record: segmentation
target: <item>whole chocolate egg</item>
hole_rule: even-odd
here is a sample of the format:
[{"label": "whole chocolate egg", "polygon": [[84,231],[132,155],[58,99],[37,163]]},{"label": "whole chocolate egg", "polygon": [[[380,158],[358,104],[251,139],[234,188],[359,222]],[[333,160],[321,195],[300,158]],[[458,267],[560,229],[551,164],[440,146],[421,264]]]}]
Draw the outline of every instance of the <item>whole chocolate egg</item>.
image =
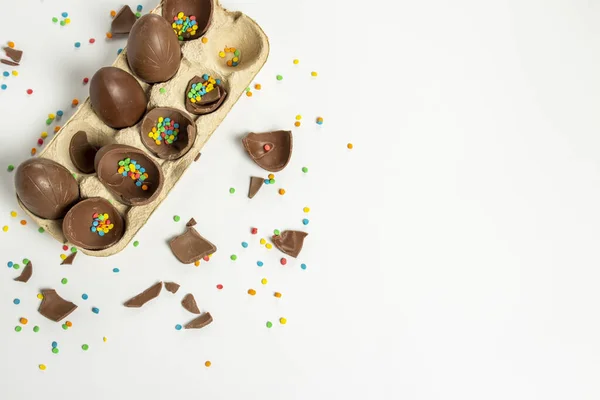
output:
[{"label": "whole chocolate egg", "polygon": [[20,164],[16,171],[15,178],[16,193],[22,204],[31,212],[41,218],[52,220],[64,217],[68,210],[79,198],[79,187],[77,182],[69,171],[61,165],[51,160],[43,158],[32,158]]},{"label": "whole chocolate egg", "polygon": [[148,83],[155,83],[167,81],[175,75],[179,68],[181,61],[181,53],[179,43],[176,35],[171,25],[161,16],[154,14],[147,14],[138,19],[132,28],[127,43],[127,57],[129,65],[134,74],[142,80]]},{"label": "whole chocolate egg", "polygon": [[92,107],[100,119],[107,125],[113,128],[118,129],[129,127],[136,124],[144,114],[146,110],[147,99],[144,91],[136,79],[128,73],[116,67],[103,67],[96,72],[92,78],[90,85],[90,99]]}]

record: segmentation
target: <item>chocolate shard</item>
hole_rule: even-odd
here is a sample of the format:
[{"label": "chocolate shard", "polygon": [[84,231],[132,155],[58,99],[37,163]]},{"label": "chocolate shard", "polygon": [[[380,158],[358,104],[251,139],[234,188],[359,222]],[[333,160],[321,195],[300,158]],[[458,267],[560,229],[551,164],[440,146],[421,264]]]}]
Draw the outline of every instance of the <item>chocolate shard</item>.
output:
[{"label": "chocolate shard", "polygon": [[131,30],[132,27],[137,20],[136,16],[128,5],[124,5],[115,16],[111,24],[111,32],[114,34],[128,34]]},{"label": "chocolate shard", "polygon": [[30,260],[24,268],[19,277],[15,278],[14,281],[26,283],[32,276],[33,273],[32,264]]},{"label": "chocolate shard", "polygon": [[8,57],[13,61],[16,63],[20,63],[23,53],[22,51],[18,50],[8,47],[4,47],[3,49]]},{"label": "chocolate shard", "polygon": [[73,312],[78,307],[73,303],[65,300],[58,295],[54,289],[43,289],[41,292],[43,298],[38,311],[43,316],[53,321],[59,322]]},{"label": "chocolate shard", "polygon": [[177,259],[184,264],[189,264],[201,259],[205,256],[212,254],[216,252],[216,246],[204,238],[192,227],[187,227],[185,233],[175,237],[169,243],[170,248]]},{"label": "chocolate shard", "polygon": [[64,259],[61,263],[61,265],[72,265],[75,258],[77,254],[77,252],[73,253],[72,253]]},{"label": "chocolate shard", "polygon": [[94,165],[95,156],[99,149],[99,147],[95,146],[88,141],[87,133],[84,131],[78,131],[72,138],[69,145],[69,155],[71,160],[77,169],[84,173],[89,174],[95,172]]},{"label": "chocolate shard", "polygon": [[299,254],[302,249],[304,240],[308,234],[304,232],[298,231],[287,231],[282,231],[280,235],[276,235],[272,237],[273,244],[282,252],[296,258]]},{"label": "chocolate shard", "polygon": [[196,222],[194,218],[192,218],[186,223],[186,227],[191,227],[197,224],[196,223]]},{"label": "chocolate shard", "polygon": [[160,294],[162,287],[163,282],[158,282],[141,293],[135,296],[124,303],[125,307],[137,308],[141,307],[145,304],[151,300],[155,298]]},{"label": "chocolate shard", "polygon": [[200,329],[213,322],[212,315],[208,312],[207,312],[194,319],[187,324],[185,325],[185,329]]},{"label": "chocolate shard", "polygon": [[194,162],[198,161],[201,156],[201,153],[198,153],[194,159]]},{"label": "chocolate shard", "polygon": [[194,297],[193,294],[189,293],[187,294],[186,294],[181,303],[184,309],[185,309],[191,313],[195,314],[199,314],[201,313],[198,307]]},{"label": "chocolate shard", "polygon": [[250,133],[242,139],[244,147],[254,162],[262,168],[271,172],[278,172],[284,169],[290,161],[293,147],[293,137],[291,131],[284,131],[280,130],[271,132],[259,133]]},{"label": "chocolate shard", "polygon": [[14,62],[6,59],[0,59],[0,63],[5,64],[11,66],[19,66],[19,63]]},{"label": "chocolate shard", "polygon": [[264,182],[263,178],[257,177],[251,177],[248,194],[248,198],[252,199],[261,188]]},{"label": "chocolate shard", "polygon": [[179,290],[180,286],[180,285],[174,282],[165,282],[164,285],[166,290],[174,294]]}]

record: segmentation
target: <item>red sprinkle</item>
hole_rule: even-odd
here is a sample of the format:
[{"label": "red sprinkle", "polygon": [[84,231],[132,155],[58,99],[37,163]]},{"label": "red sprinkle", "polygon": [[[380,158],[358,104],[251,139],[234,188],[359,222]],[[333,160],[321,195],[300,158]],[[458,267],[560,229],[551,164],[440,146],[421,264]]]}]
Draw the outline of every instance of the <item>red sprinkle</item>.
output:
[{"label": "red sprinkle", "polygon": [[44,142],[42,138],[39,138],[37,142],[39,146],[43,145]]},{"label": "red sprinkle", "polygon": [[62,249],[65,251],[66,251],[70,248],[66,245],[63,245]]},{"label": "red sprinkle", "polygon": [[207,256],[206,256],[202,258],[204,259],[203,260],[207,262],[209,261],[209,257]]},{"label": "red sprinkle", "polygon": [[94,42],[95,44],[95,39],[94,38],[90,38],[89,41],[89,43],[93,44]]},{"label": "red sprinkle", "polygon": [[252,228],[251,231],[252,234],[257,234],[258,231],[257,228]]},{"label": "red sprinkle", "polygon": [[86,84],[89,82],[89,78],[85,77],[83,80],[83,83]]},{"label": "red sprinkle", "polygon": [[216,288],[220,290],[223,289],[223,285],[221,284],[219,284],[215,287],[218,287]]},{"label": "red sprinkle", "polygon": [[286,265],[287,263],[287,259],[285,258],[281,258],[280,262],[282,265]]},{"label": "red sprinkle", "polygon": [[267,150],[267,152],[271,150],[271,146],[267,144],[266,143],[263,147],[266,152]]},{"label": "red sprinkle", "polygon": [[30,95],[34,92],[33,91],[32,89],[27,89],[26,93]]}]

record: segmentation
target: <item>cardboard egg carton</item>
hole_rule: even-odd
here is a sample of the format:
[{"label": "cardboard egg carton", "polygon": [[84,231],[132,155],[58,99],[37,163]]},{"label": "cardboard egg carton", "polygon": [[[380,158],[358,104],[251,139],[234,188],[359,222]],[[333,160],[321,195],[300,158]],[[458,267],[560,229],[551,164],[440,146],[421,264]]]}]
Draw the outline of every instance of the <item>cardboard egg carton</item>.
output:
[{"label": "cardboard egg carton", "polygon": [[[173,107],[185,112],[185,92],[187,84],[194,76],[207,74],[220,79],[228,94],[222,105],[213,113],[199,116],[191,115],[195,122],[197,133],[194,145],[183,157],[171,161],[157,158],[146,149],[140,138],[141,121],[132,127],[116,130],[105,125],[96,115],[88,98],[48,144],[38,156],[56,161],[75,174],[79,184],[81,198],[101,197],[109,200],[124,217],[126,225],[124,234],[120,241],[105,250],[80,250],[91,256],[105,257],[118,253],[126,247],[156,209],[168,195],[182,175],[192,164],[205,144],[268,59],[269,47],[268,38],[256,22],[242,13],[228,11],[215,0],[211,25],[203,36],[208,38],[208,43],[202,43],[201,39],[186,41],[181,45],[182,61],[177,74],[167,82],[151,85],[137,79],[149,98],[147,110],[159,107]],[[72,136],[80,130],[86,131],[90,143],[99,146],[115,143],[130,145],[142,150],[160,165],[164,174],[164,186],[156,199],[147,205],[137,206],[128,206],[121,203],[104,187],[95,174],[83,174],[73,164],[69,155],[69,146]],[[18,202],[28,215],[58,241],[66,244],[66,239],[62,231],[62,220],[45,220],[34,215]],[[226,60],[218,55],[226,47],[235,47],[241,51],[239,66],[234,67],[226,66]],[[127,48],[124,48],[113,64],[134,76],[127,63]],[[162,9],[160,5],[150,12],[161,15]]]}]

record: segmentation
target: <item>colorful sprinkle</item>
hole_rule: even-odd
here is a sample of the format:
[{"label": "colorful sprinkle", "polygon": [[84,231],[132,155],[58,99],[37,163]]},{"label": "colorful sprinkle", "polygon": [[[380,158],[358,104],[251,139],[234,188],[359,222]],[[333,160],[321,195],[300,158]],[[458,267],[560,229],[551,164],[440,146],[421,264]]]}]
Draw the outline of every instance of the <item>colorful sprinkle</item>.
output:
[{"label": "colorful sprinkle", "polygon": [[51,348],[53,349],[51,350],[53,354],[57,354],[59,353],[59,349],[57,347],[53,347],[55,348]]},{"label": "colorful sprinkle", "polygon": [[280,235],[280,231],[277,229],[275,229],[273,233],[277,236],[278,235]]},{"label": "colorful sprinkle", "polygon": [[79,100],[76,98],[75,97],[72,101],[72,107],[76,107],[79,103]]},{"label": "colorful sprinkle", "polygon": [[13,300],[13,302],[15,305],[19,305],[20,303],[20,299],[16,298]]},{"label": "colorful sprinkle", "polygon": [[3,74],[4,77],[8,77],[10,75],[8,71],[4,71]]},{"label": "colorful sprinkle", "polygon": [[116,16],[116,12],[115,10],[111,10],[110,12],[110,16],[114,18]]},{"label": "colorful sprinkle", "polygon": [[306,264],[302,263],[300,267],[302,268],[300,269],[306,270],[307,267]]},{"label": "colorful sprinkle", "polygon": [[88,77],[84,77],[83,80],[83,84],[87,84],[89,82],[89,78]]},{"label": "colorful sprinkle", "polygon": [[195,103],[201,101],[202,97],[215,89],[215,85],[219,85],[221,83],[220,79],[217,79],[205,73],[202,77],[202,81],[197,83],[192,84],[192,85],[187,93],[187,97],[191,103]]},{"label": "colorful sprinkle", "polygon": [[279,298],[283,297],[281,296],[283,295],[279,292],[274,292],[274,297]]},{"label": "colorful sprinkle", "polygon": [[166,93],[166,89],[164,88],[160,88],[159,91],[161,94],[165,94]]},{"label": "colorful sprinkle", "polygon": [[212,365],[211,361],[208,361],[208,359],[205,363],[205,367],[207,367],[207,368],[211,366]]},{"label": "colorful sprinkle", "polygon": [[247,248],[248,247],[248,243],[246,242],[242,242],[241,244],[243,248]]},{"label": "colorful sprinkle", "polygon": [[160,146],[164,142],[168,144],[171,144],[178,140],[179,128],[179,124],[172,119],[168,118],[159,117],[155,125],[149,133],[148,131],[148,137],[152,138],[156,145]]},{"label": "colorful sprinkle", "polygon": [[85,294],[81,294],[83,295],[81,296],[83,300],[87,300],[89,297],[88,295],[84,293]]},{"label": "colorful sprinkle", "polygon": [[280,195],[284,195],[286,193],[285,189],[281,188],[283,189],[279,189],[278,192]]},{"label": "colorful sprinkle", "polygon": [[18,264],[14,264],[13,267],[13,269],[18,270],[20,269],[20,265]]},{"label": "colorful sprinkle", "polygon": [[61,15],[63,18],[67,18],[68,17],[68,13],[66,12],[62,12]]},{"label": "colorful sprinkle", "polygon": [[261,267],[265,264],[261,261],[257,261],[258,268],[259,267]]},{"label": "colorful sprinkle", "polygon": [[101,214],[95,212],[92,216],[92,223],[90,227],[91,232],[97,233],[101,237],[110,232],[114,228],[114,224],[112,224],[107,213]]},{"label": "colorful sprinkle", "polygon": [[[123,176],[128,176],[134,181],[136,186],[141,187],[142,190],[147,190],[147,187],[144,183],[149,176],[145,169],[138,163],[136,161],[129,158],[126,158],[118,162],[117,171],[119,173]],[[135,241],[134,244],[135,247]]]},{"label": "colorful sprinkle", "polygon": [[303,225],[307,225],[309,224],[309,220],[305,218],[305,219],[302,220]]},{"label": "colorful sprinkle", "polygon": [[256,234],[258,233],[258,229],[254,227],[252,228],[251,229],[251,234]]},{"label": "colorful sprinkle", "polygon": [[223,289],[223,285],[222,284],[218,284],[217,283],[216,288],[219,290]]},{"label": "colorful sprinkle", "polygon": [[43,371],[46,370],[47,366],[46,368],[46,365],[42,364],[39,364],[38,368]]},{"label": "colorful sprinkle", "polygon": [[39,233],[44,233],[45,231],[46,230],[42,227],[39,227],[38,230]]},{"label": "colorful sprinkle", "polygon": [[113,268],[113,273],[117,273],[120,272],[119,268]]},{"label": "colorful sprinkle", "polygon": [[7,43],[8,47],[13,48],[15,47],[15,43],[11,41],[10,41]]},{"label": "colorful sprinkle", "polygon": [[248,91],[247,93],[246,91],[246,96],[248,97],[252,97],[253,93],[252,95],[252,92]]},{"label": "colorful sprinkle", "polygon": [[143,10],[143,6],[141,4],[137,6],[137,12],[141,12]]},{"label": "colorful sprinkle", "polygon": [[179,222],[180,220],[180,216],[176,215],[175,216],[174,214],[173,219],[175,222]]},{"label": "colorful sprinkle", "polygon": [[294,126],[299,127],[301,126],[301,122],[300,121],[296,121],[294,124]]},{"label": "colorful sprinkle", "polygon": [[27,221],[25,220],[21,220],[20,223],[22,225],[26,225],[27,223]]},{"label": "colorful sprinkle", "polygon": [[29,321],[25,318],[20,318],[20,320],[19,320],[22,325],[26,325],[28,322]]},{"label": "colorful sprinkle", "polygon": [[14,70],[12,71],[12,75],[16,77],[17,75],[18,77],[18,71]]},{"label": "colorful sprinkle", "polygon": [[75,42],[74,45],[77,49],[78,48],[81,46],[81,43],[79,42]]},{"label": "colorful sprinkle", "polygon": [[269,328],[271,328],[273,325],[271,321],[267,321],[266,323],[266,327]]},{"label": "colorful sprinkle", "polygon": [[208,42],[208,38],[204,37],[201,39],[202,43],[206,44]]},{"label": "colorful sprinkle", "polygon": [[318,75],[318,73],[314,71],[312,71],[311,74],[312,77],[317,77]]},{"label": "colorful sprinkle", "polygon": [[134,247],[136,247],[140,244],[139,243],[138,241],[134,241],[133,244]]},{"label": "colorful sprinkle", "polygon": [[92,310],[93,313],[98,314],[99,314],[100,311],[99,308],[95,307],[93,307]]},{"label": "colorful sprinkle", "polygon": [[287,259],[285,258],[281,258],[280,261],[281,265],[286,265],[287,263]]},{"label": "colorful sprinkle", "polygon": [[68,279],[67,278],[63,278],[62,277],[61,282],[63,285],[68,283]]},{"label": "colorful sprinkle", "polygon": [[263,238],[260,239],[260,244],[263,245],[266,243],[266,240]]},{"label": "colorful sprinkle", "polygon": [[27,88],[26,93],[30,95],[33,94],[33,90],[32,89],[28,89]]},{"label": "colorful sprinkle", "polygon": [[43,300],[44,296],[40,293],[38,293],[36,297],[40,300]]},{"label": "colorful sprinkle", "polygon": [[40,329],[39,326],[37,326],[37,325],[33,327],[33,332],[37,333],[37,331],[38,333]]},{"label": "colorful sprinkle", "polygon": [[17,326],[13,329],[17,332],[21,332],[22,328],[21,326]]},{"label": "colorful sprinkle", "polygon": [[234,189],[233,187],[229,189],[229,191],[231,194],[235,193],[235,187]]},{"label": "colorful sprinkle", "polygon": [[353,149],[353,144],[352,143],[348,143],[347,146],[348,149]]},{"label": "colorful sprinkle", "polygon": [[269,281],[265,278],[262,278],[261,280],[261,284],[266,285],[268,282]]},{"label": "colorful sprinkle", "polygon": [[2,84],[0,87],[2,90],[6,90],[7,89],[7,85],[6,84]]},{"label": "colorful sprinkle", "polygon": [[12,268],[14,264],[12,263],[14,262],[10,261],[7,263],[8,268]]},{"label": "colorful sprinkle", "polygon": [[283,76],[282,75],[278,75],[277,74],[276,79],[279,81],[283,80]]},{"label": "colorful sprinkle", "polygon": [[8,173],[9,172],[11,172],[15,169],[14,165],[10,164],[9,164],[7,168]]},{"label": "colorful sprinkle", "polygon": [[318,125],[322,125],[323,123],[323,119],[322,117],[318,117],[316,120],[316,122]]},{"label": "colorful sprinkle", "polygon": [[173,19],[172,27],[179,40],[182,41],[191,37],[197,34],[198,25],[195,16],[186,16],[183,12],[179,12]]},{"label": "colorful sprinkle", "polygon": [[182,329],[182,325],[178,324],[175,326],[176,331],[177,330],[181,330]]},{"label": "colorful sprinkle", "polygon": [[232,260],[233,261],[237,260],[237,255],[233,254],[230,256],[231,261]]},{"label": "colorful sprinkle", "polygon": [[261,84],[255,84],[254,87],[256,90],[261,90],[262,87]]},{"label": "colorful sprinkle", "polygon": [[268,243],[267,244],[266,242],[265,247],[270,250],[271,248],[272,250],[272,244]]},{"label": "colorful sprinkle", "polygon": [[287,323],[287,319],[282,317],[279,320],[280,324],[285,325]]},{"label": "colorful sprinkle", "polygon": [[90,347],[86,344],[83,344],[82,346],[82,350],[87,351],[89,348]]},{"label": "colorful sprinkle", "polygon": [[247,292],[248,294],[252,296],[256,295],[256,291],[253,289],[249,289]]},{"label": "colorful sprinkle", "polygon": [[298,59],[294,59],[293,62],[293,64],[297,65],[298,63],[299,65],[299,60]]},{"label": "colorful sprinkle", "polygon": [[91,44],[95,43],[95,39],[94,38],[90,38],[89,41],[90,45]]}]

